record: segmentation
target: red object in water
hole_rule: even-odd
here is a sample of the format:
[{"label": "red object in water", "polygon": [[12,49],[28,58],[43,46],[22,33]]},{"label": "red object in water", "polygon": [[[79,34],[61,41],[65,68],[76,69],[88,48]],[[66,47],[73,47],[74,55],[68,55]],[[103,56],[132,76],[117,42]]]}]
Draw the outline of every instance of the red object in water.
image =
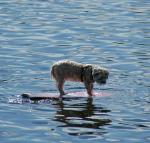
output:
[{"label": "red object in water", "polygon": [[[63,96],[71,96],[84,97],[89,97],[89,95],[85,92],[73,92],[69,93]],[[111,93],[101,92],[94,92],[92,97],[95,96],[109,96],[110,94]]]},{"label": "red object in water", "polygon": [[[28,98],[32,100],[36,100],[47,99],[56,99],[60,98],[60,97],[58,93],[25,93],[21,95],[23,98]],[[92,96],[90,96],[85,92],[73,92],[69,93],[66,93],[68,94],[61,96],[64,97],[69,97],[67,98],[72,97],[90,97]],[[92,97],[99,96],[102,96],[100,97],[104,96],[108,96],[111,94],[104,92],[94,92]]]}]

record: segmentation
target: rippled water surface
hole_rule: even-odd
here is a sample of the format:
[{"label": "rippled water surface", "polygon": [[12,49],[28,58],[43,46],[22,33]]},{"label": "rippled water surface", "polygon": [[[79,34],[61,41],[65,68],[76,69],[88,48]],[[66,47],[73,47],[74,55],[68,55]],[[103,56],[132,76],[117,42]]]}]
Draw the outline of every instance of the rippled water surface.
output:
[{"label": "rippled water surface", "polygon": [[[111,0],[33,0],[1,0],[0,3],[0,125],[0,141],[3,143],[22,143],[26,142],[49,143],[69,143],[84,142],[88,143],[95,142],[146,143],[150,142],[150,79],[150,2],[147,0],[125,0],[123,1]],[[8,99],[13,98],[25,92],[56,92],[55,83],[49,76],[49,69],[54,62],[63,59],[70,59],[78,62],[96,64],[101,65],[109,69],[110,73],[109,79],[106,85],[100,87],[95,85],[94,91],[105,93],[110,93],[110,96],[88,98],[84,97],[74,98],[65,98],[62,100],[54,100],[47,102],[32,103],[28,102],[15,104],[9,104]],[[67,92],[85,91],[83,85],[79,83],[66,83],[65,88]]]}]

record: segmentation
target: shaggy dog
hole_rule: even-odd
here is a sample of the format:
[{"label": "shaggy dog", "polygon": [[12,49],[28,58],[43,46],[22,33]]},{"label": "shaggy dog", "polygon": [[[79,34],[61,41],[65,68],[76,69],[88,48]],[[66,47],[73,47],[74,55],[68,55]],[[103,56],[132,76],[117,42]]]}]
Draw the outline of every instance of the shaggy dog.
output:
[{"label": "shaggy dog", "polygon": [[56,80],[56,84],[58,89],[60,93],[60,96],[64,95],[65,93],[63,89],[65,81],[70,81],[83,82],[87,91],[88,95],[92,96],[93,83],[95,82],[99,84],[105,84],[107,79],[108,79],[109,72],[105,69],[101,67],[95,65],[87,64],[83,64],[72,61],[66,60],[68,61],[61,61],[57,62],[53,65],[51,69],[51,73],[52,77]]}]

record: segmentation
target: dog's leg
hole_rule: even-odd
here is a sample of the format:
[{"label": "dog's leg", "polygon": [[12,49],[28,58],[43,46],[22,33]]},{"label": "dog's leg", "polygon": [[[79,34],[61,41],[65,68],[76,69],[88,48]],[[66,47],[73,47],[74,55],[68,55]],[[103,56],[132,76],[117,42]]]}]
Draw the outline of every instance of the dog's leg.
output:
[{"label": "dog's leg", "polygon": [[92,96],[94,94],[92,93],[93,87],[93,83],[84,82],[85,87],[87,91],[88,95]]},{"label": "dog's leg", "polygon": [[65,95],[65,93],[63,89],[64,83],[64,81],[62,79],[61,81],[57,81],[56,85],[57,83],[57,87],[60,93],[60,96]]}]

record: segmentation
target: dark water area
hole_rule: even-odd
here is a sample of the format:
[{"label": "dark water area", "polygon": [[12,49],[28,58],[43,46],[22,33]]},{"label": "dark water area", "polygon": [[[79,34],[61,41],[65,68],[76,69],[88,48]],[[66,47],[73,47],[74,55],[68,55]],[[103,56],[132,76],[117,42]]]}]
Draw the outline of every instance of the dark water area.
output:
[{"label": "dark water area", "polygon": [[[23,0],[1,0],[0,3],[0,125],[0,142],[5,143],[23,143],[27,142],[40,143],[75,143],[77,142],[96,143],[100,142],[105,143],[109,142],[130,143],[146,143],[150,142],[150,51],[150,1],[146,0],[126,0],[122,1],[112,0],[95,0],[91,1],[87,0]],[[48,102],[30,103],[30,102],[14,104],[9,104],[8,99],[13,98],[25,92],[31,92],[36,93],[43,92],[57,92],[54,81],[50,77],[50,68],[57,60],[67,59],[79,62],[101,65],[109,69],[110,75],[107,84],[103,86],[95,85],[94,90],[98,92],[110,93],[110,96],[87,98],[65,98],[62,100],[52,100]],[[83,84],[79,83],[68,83],[64,86],[67,92],[85,91]]]}]

